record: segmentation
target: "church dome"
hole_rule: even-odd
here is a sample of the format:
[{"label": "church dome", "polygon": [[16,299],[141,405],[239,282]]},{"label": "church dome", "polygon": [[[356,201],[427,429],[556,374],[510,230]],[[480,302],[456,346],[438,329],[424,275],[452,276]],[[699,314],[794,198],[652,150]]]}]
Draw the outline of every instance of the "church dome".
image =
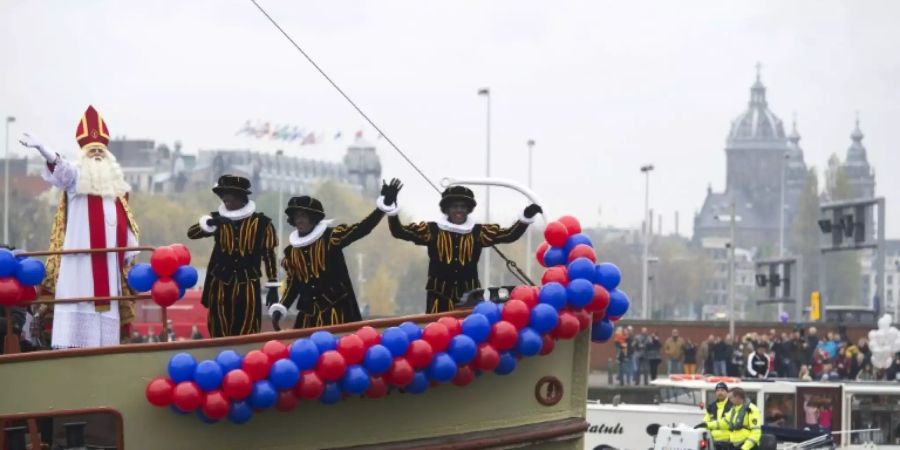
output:
[{"label": "church dome", "polygon": [[786,138],[782,121],[768,109],[766,98],[766,89],[760,80],[759,70],[756,81],[751,88],[751,96],[748,108],[745,112],[733,120],[728,137],[728,142],[767,141],[773,141],[784,142]]}]

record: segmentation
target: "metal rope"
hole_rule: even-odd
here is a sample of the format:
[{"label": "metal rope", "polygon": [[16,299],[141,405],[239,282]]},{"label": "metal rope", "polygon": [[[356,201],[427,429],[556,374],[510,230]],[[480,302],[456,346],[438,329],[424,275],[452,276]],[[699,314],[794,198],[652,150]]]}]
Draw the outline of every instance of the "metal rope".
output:
[{"label": "metal rope", "polygon": [[[431,181],[428,177],[374,122],[365,113],[292,38],[256,0],[250,0],[259,10],[294,47],[341,95],[390,145],[434,190],[440,194],[442,192],[435,183]],[[505,262],[508,270],[520,281],[533,286],[534,284],[515,262],[506,257],[497,247],[491,247]]]}]

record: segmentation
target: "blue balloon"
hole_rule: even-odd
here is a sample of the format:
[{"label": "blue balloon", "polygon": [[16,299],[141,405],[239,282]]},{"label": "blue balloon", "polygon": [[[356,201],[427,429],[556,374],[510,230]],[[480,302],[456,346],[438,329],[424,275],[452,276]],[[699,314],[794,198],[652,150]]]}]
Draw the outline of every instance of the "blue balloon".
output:
[{"label": "blue balloon", "polygon": [[458,365],[463,365],[467,364],[473,360],[477,353],[477,345],[471,337],[465,334],[462,334],[452,337],[447,349],[447,352]]},{"label": "blue balloon", "polygon": [[252,409],[246,401],[240,401],[238,402],[233,402],[229,412],[228,419],[235,424],[243,424],[248,422],[252,417],[253,413]]},{"label": "blue balloon", "polygon": [[594,322],[591,330],[591,337],[592,341],[597,342],[605,342],[609,340],[613,335],[614,327],[611,321],[607,319],[603,319],[602,321]]},{"label": "blue balloon", "polygon": [[320,402],[324,404],[333,404],[338,402],[343,398],[343,394],[340,385],[336,382],[325,383],[325,388],[322,394],[319,398]]},{"label": "blue balloon", "polygon": [[369,375],[364,368],[357,364],[354,364],[349,366],[340,382],[342,390],[351,394],[362,394],[369,388],[371,381]]},{"label": "blue balloon", "polygon": [[315,342],[308,338],[301,338],[294,341],[289,348],[289,357],[300,370],[309,370],[315,368],[320,355],[319,349]]},{"label": "blue balloon", "polygon": [[564,252],[567,256],[571,250],[576,246],[580,244],[584,244],[593,247],[591,239],[586,235],[582,233],[578,233],[568,237],[563,249]]},{"label": "blue balloon", "polygon": [[453,358],[445,352],[440,352],[435,354],[433,359],[427,370],[427,374],[430,379],[439,382],[447,382],[452,380],[456,376],[458,367]]},{"label": "blue balloon", "polygon": [[5,277],[14,275],[18,268],[18,262],[15,255],[11,251],[7,249],[0,249],[0,277]]},{"label": "blue balloon", "polygon": [[491,323],[485,315],[476,313],[472,313],[462,321],[461,329],[463,334],[468,336],[476,342],[474,343],[482,343],[488,338],[491,328]]},{"label": "blue balloon", "polygon": [[182,287],[179,287],[179,294],[178,298],[179,300],[185,297],[186,289]]},{"label": "blue balloon", "polygon": [[415,394],[419,394],[423,393],[427,390],[430,385],[428,378],[424,372],[420,370],[415,372],[413,380],[410,384],[405,387],[405,392]]},{"label": "blue balloon", "polygon": [[629,307],[629,300],[627,296],[623,291],[616,290],[609,291],[610,300],[606,312],[606,316],[621,317],[626,313]]},{"label": "blue balloon", "polygon": [[621,273],[618,267],[614,264],[608,262],[597,264],[595,267],[596,276],[595,281],[602,286],[608,291],[610,292],[618,286],[621,280]]},{"label": "blue balloon", "polygon": [[517,361],[515,357],[512,353],[507,351],[500,354],[500,360],[498,366],[494,370],[495,373],[499,375],[506,375],[511,373],[516,369]]},{"label": "blue balloon", "polygon": [[15,277],[23,284],[27,286],[35,286],[41,284],[46,274],[46,270],[44,264],[39,260],[32,258],[26,258],[19,261]]},{"label": "blue balloon", "polygon": [[317,331],[310,336],[310,339],[314,342],[320,353],[324,353],[325,351],[332,350],[336,349],[336,340],[333,334],[327,331]]},{"label": "blue balloon", "polygon": [[269,374],[269,379],[276,390],[287,390],[293,388],[298,382],[300,378],[300,371],[297,365],[290,359],[279,359],[271,367]]},{"label": "blue balloon", "polygon": [[366,350],[363,361],[363,365],[370,374],[378,376],[386,372],[391,368],[393,357],[392,352],[385,346],[381,344],[376,344]]},{"label": "blue balloon", "polygon": [[567,299],[567,292],[565,287],[561,284],[557,282],[551,282],[541,287],[539,294],[539,303],[547,304],[553,307],[557,310],[561,310],[566,305]]},{"label": "blue balloon", "polygon": [[197,271],[194,267],[187,265],[180,266],[172,276],[172,278],[178,285],[180,288],[187,289],[194,287],[197,283],[199,275]]},{"label": "blue balloon", "polygon": [[272,407],[277,402],[277,393],[271,382],[267,380],[259,380],[254,383],[251,394],[248,399],[250,406],[256,410],[263,410]]},{"label": "blue balloon", "polygon": [[524,356],[533,356],[537,354],[541,351],[543,343],[541,335],[531,327],[525,327],[519,331],[519,334],[515,350]]},{"label": "blue balloon", "polygon": [[410,343],[410,339],[405,331],[398,327],[391,327],[382,332],[381,344],[389,350],[394,358],[404,356],[406,353]]},{"label": "blue balloon", "polygon": [[547,304],[539,303],[532,310],[530,316],[530,321],[529,326],[539,333],[544,334],[553,330],[557,325],[559,320],[559,316],[556,308]]},{"label": "blue balloon", "polygon": [[582,308],[588,305],[592,301],[594,293],[594,286],[591,281],[584,279],[575,279],[570,282],[566,289],[568,302],[573,308]]},{"label": "blue balloon", "polygon": [[419,339],[422,335],[422,330],[419,326],[412,322],[407,321],[400,324],[399,328],[404,331],[407,335],[410,342],[414,340]]},{"label": "blue balloon", "polygon": [[222,370],[222,372],[226,374],[231,371],[241,368],[242,362],[242,357],[238,353],[233,350],[224,350],[217,355],[216,360]]},{"label": "blue balloon", "polygon": [[544,257],[544,265],[547,267],[552,267],[561,265],[565,265],[567,260],[567,254],[562,248],[552,247],[545,252]]},{"label": "blue balloon", "polygon": [[153,285],[158,279],[150,264],[144,263],[140,263],[131,268],[127,276],[128,285],[135,291],[140,292],[145,292],[150,291]]},{"label": "blue balloon", "polygon": [[596,273],[594,263],[589,259],[585,257],[579,257],[568,264],[567,273],[569,280],[581,279],[590,280],[592,281],[595,277]]},{"label": "blue balloon", "polygon": [[208,417],[202,412],[202,409],[198,408],[195,413],[204,423],[209,424],[214,424],[218,422],[218,420],[215,420]]},{"label": "blue balloon", "polygon": [[197,360],[189,353],[182,352],[174,355],[170,358],[168,365],[168,372],[169,376],[175,384],[185,381],[193,381],[193,377],[197,366]]},{"label": "blue balloon", "polygon": [[193,379],[202,390],[208,392],[219,388],[224,377],[224,374],[219,364],[211,360],[205,360],[197,364],[194,372]]},{"label": "blue balloon", "polygon": [[174,405],[170,405],[170,410],[179,415],[187,415],[191,413],[189,412],[182,411],[179,409],[173,404]]},{"label": "blue balloon", "polygon": [[489,321],[491,325],[497,322],[501,319],[501,312],[500,308],[497,304],[490,301],[482,301],[476,305],[473,309],[473,314],[483,314]]}]

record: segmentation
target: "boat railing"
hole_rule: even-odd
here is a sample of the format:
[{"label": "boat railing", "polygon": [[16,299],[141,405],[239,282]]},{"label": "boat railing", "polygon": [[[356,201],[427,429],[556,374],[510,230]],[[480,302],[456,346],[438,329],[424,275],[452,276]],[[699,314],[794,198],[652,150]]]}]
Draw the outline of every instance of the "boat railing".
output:
[{"label": "boat railing", "polygon": [[859,436],[859,443],[880,443],[882,438],[882,429],[872,428],[874,429],[865,429],[837,431],[823,434],[811,439],[801,442],[787,445],[782,448],[785,450],[802,450],[820,448],[824,445],[834,442],[841,442],[840,435],[855,435]]},{"label": "boat railing", "polygon": [[[36,300],[22,301],[18,306],[65,304],[69,304],[89,302],[132,301],[140,301],[151,300],[151,296],[147,294],[121,295],[97,297],[80,297],[41,299],[42,293],[38,290]],[[16,257],[38,257],[106,253],[155,251],[156,247],[151,246],[135,246],[131,247],[92,248],[78,249],[69,249],[54,251],[17,252]],[[12,307],[6,306],[6,334],[4,338],[4,354],[19,353],[21,350],[18,337],[14,334]],[[167,321],[165,308],[163,308],[162,319],[163,327]],[[168,335],[163,332],[163,339],[167,341]],[[37,285],[35,289],[41,289]]]}]

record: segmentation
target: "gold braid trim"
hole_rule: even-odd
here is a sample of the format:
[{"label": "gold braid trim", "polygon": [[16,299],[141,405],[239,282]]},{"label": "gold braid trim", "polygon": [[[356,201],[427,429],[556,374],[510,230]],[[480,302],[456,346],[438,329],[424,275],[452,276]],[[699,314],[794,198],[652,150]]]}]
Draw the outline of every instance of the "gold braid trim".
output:
[{"label": "gold braid trim", "polygon": [[[139,228],[125,196],[120,196],[119,199],[121,203],[127,219],[129,228],[130,228],[135,238],[135,242],[140,243],[140,233]],[[120,324],[124,325],[132,322],[135,317],[135,312],[134,301],[119,301],[118,306],[119,310]],[[136,263],[132,262],[131,264],[125,263],[121,269],[121,274],[120,284],[122,287],[122,295],[132,295],[136,293],[128,286],[127,279],[128,270]]]}]

